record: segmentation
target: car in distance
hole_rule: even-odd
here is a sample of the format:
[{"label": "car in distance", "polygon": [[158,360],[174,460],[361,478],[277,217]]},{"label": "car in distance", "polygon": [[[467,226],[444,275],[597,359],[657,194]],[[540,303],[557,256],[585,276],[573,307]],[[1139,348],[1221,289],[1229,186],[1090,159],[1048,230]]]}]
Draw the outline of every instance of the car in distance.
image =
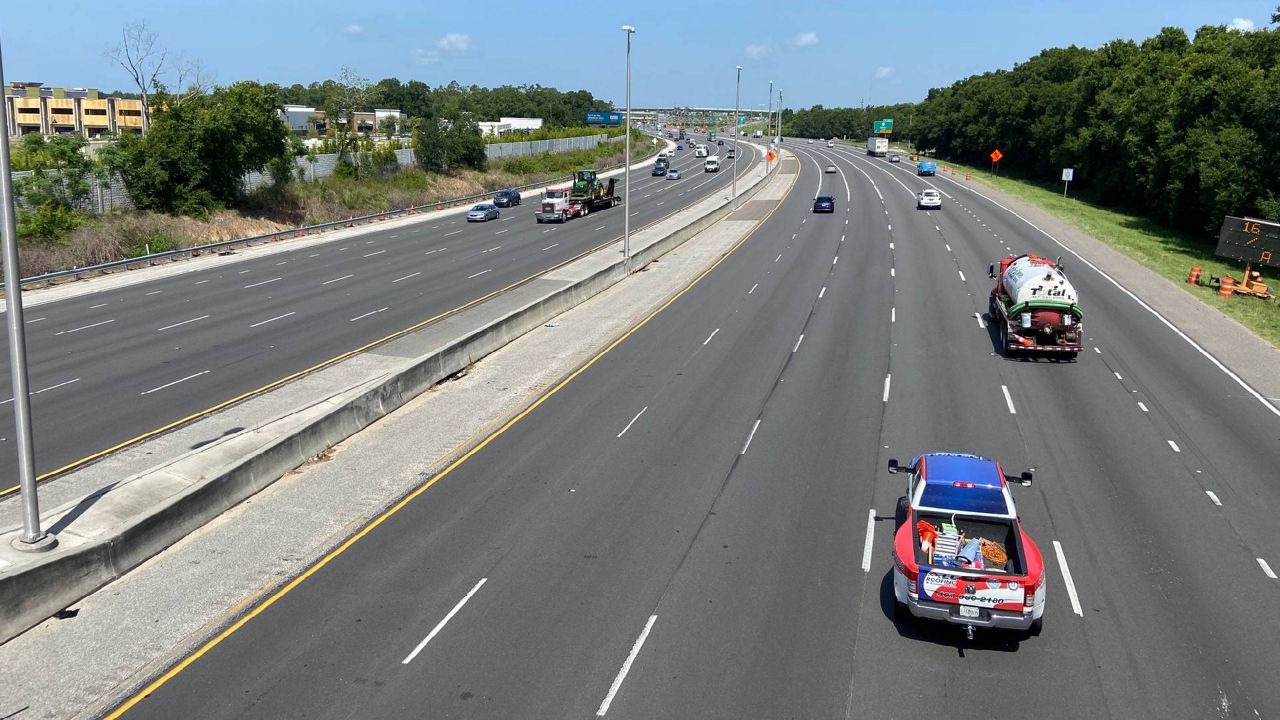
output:
[{"label": "car in distance", "polygon": [[824,172],[829,174],[836,173],[838,168],[833,164],[828,164],[825,168]]},{"label": "car in distance", "polygon": [[723,139],[719,139],[717,140],[717,144],[718,146],[722,146],[725,144]]},{"label": "car in distance", "polygon": [[813,144],[814,142],[814,140],[812,139],[808,139],[807,142],[807,144]]},{"label": "car in distance", "polygon": [[900,163],[900,155],[894,154],[889,156],[889,163]]},{"label": "car in distance", "polygon": [[682,144],[677,144],[676,146],[676,150],[684,150],[684,145]]},{"label": "car in distance", "polygon": [[963,626],[971,640],[974,628],[998,628],[1039,633],[1045,608],[1046,578],[1041,552],[1028,533],[1023,530],[1010,489],[1010,484],[1032,485],[1031,471],[1008,477],[996,461],[972,454],[941,452],[921,454],[906,468],[895,459],[888,460],[889,473],[908,473],[907,494],[899,498],[895,515],[895,537],[892,554],[895,615],[935,620]]},{"label": "car in distance", "polygon": [[813,213],[834,213],[834,198],[830,196],[821,195],[815,198],[813,209]]},{"label": "car in distance", "polygon": [[919,193],[917,197],[917,209],[940,209],[942,202],[940,191],[930,188],[926,188]]},{"label": "car in distance", "polygon": [[492,204],[499,208],[516,206],[521,204],[521,197],[519,191],[509,190],[501,190],[496,193]]},{"label": "car in distance", "polygon": [[497,219],[499,216],[499,210],[495,205],[485,203],[476,205],[467,213],[466,220],[469,222],[486,222],[491,219]]},{"label": "car in distance", "polygon": [[726,155],[726,159],[734,159],[736,156],[736,151],[732,148],[727,151]]},{"label": "car in distance", "polygon": [[672,168],[666,173],[666,178],[669,180],[676,180],[680,179],[680,173],[678,169]]},{"label": "car in distance", "polygon": [[669,166],[665,164],[655,164],[652,170],[651,175],[653,177],[657,177],[664,176],[669,168]]},{"label": "car in distance", "polygon": [[932,176],[936,175],[936,162],[932,161],[920,161],[917,166],[917,176]]},{"label": "car in distance", "polygon": [[830,148],[834,148],[834,141],[830,140],[828,141],[827,142],[827,147]]}]

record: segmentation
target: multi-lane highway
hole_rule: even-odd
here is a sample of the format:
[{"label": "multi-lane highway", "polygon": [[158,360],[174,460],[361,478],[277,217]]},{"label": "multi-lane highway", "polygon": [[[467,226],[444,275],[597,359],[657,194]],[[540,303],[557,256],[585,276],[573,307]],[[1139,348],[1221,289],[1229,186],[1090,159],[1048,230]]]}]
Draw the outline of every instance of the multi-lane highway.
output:
[{"label": "multi-lane highway", "polygon": [[[977,717],[1132,718],[1270,717],[1280,713],[1275,618],[1280,611],[1280,561],[1277,415],[1119,286],[962,183],[926,178],[855,150],[787,141],[801,160],[797,183],[781,207],[716,270],[446,477],[171,678],[128,713],[138,717],[715,717],[914,717],[941,712]],[[1035,637],[985,631],[970,643],[957,628],[894,619],[889,557],[894,507],[904,481],[883,471],[885,460],[931,450],[973,451],[996,457],[1009,469],[1037,468],[1036,484],[1014,490],[1025,528],[1039,541],[1050,577],[1044,631]],[[988,265],[1008,250],[1062,254],[1087,311],[1088,350],[1074,363],[1027,362],[1003,358],[986,323]],[[916,211],[913,193],[930,184],[947,193],[941,212]],[[810,214],[818,193],[836,196],[835,215]]]},{"label": "multi-lane highway", "polygon": [[[38,472],[47,472],[218,404],[497,291],[621,236],[625,211],[620,207],[561,224],[536,224],[532,216],[537,202],[530,200],[487,223],[466,223],[461,212],[435,219],[183,273],[27,308],[26,321]],[[633,230],[723,189],[730,181],[731,172],[704,174],[691,149],[685,149],[673,164],[684,173],[680,180],[652,177],[648,160],[633,170],[630,211]],[[14,465],[15,452],[11,414],[0,413],[0,464]],[[740,174],[761,156],[750,145],[741,145]],[[0,373],[8,375],[7,352],[0,361]]]}]

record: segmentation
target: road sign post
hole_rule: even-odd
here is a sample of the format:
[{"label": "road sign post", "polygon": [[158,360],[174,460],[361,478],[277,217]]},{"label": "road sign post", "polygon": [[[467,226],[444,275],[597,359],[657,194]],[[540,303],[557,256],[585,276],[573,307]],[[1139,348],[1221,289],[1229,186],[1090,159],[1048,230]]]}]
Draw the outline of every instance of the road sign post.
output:
[{"label": "road sign post", "polygon": [[990,155],[993,171],[998,176],[998,162],[1003,158],[1003,153],[999,149],[995,149]]},{"label": "road sign post", "polygon": [[1064,191],[1063,195],[1064,199],[1067,198],[1067,191],[1069,183],[1073,178],[1074,168],[1064,168],[1062,171],[1062,180],[1064,183]]}]

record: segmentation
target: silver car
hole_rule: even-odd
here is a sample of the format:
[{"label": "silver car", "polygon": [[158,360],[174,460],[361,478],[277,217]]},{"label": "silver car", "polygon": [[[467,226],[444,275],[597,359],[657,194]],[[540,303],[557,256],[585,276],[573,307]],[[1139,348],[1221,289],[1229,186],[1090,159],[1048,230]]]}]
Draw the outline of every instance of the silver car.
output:
[{"label": "silver car", "polygon": [[467,222],[486,222],[491,219],[499,219],[499,210],[494,204],[477,204],[468,212],[466,218]]},{"label": "silver car", "polygon": [[679,170],[672,168],[667,173],[666,178],[669,180],[676,180],[680,179],[680,174]]}]

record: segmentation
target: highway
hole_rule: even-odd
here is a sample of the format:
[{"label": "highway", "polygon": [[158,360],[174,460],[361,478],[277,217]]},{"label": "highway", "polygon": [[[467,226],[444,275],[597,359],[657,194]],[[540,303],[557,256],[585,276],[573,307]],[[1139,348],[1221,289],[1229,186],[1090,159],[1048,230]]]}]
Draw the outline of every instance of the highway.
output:
[{"label": "highway", "polygon": [[[1129,718],[1275,717],[1280,711],[1274,619],[1280,612],[1280,538],[1276,534],[1279,417],[1124,290],[1009,213],[959,184],[842,148],[787,140],[801,160],[794,190],[747,242],[691,289],[450,474],[183,669],[130,711],[126,717],[754,718],[919,717],[944,711],[964,717]],[[955,627],[894,619],[889,555],[894,507],[905,481],[884,471],[886,460],[934,450],[971,451],[995,457],[1011,472],[1035,466],[1036,485],[1013,490],[1024,525],[1043,551],[1049,584],[1044,629],[1039,636],[980,631],[972,643]],[[989,266],[1009,249],[1063,256],[1086,311],[1087,351],[1073,364],[1003,358],[986,323]],[[916,211],[913,193],[931,184],[946,193],[942,211]],[[834,215],[810,213],[817,193],[836,197]]]},{"label": "highway", "polygon": [[[486,223],[466,223],[462,210],[441,219],[404,225],[181,274],[177,274],[27,308],[26,323],[38,474],[53,470],[246,393],[502,289],[622,236],[624,214],[620,206],[562,224],[536,224],[534,198]],[[651,160],[632,170],[632,231],[727,187],[731,172],[704,174],[691,149],[685,149],[674,164],[684,175],[678,180],[650,176]],[[17,466],[12,413],[0,413],[0,465]],[[761,155],[745,144],[738,172],[744,173]],[[0,373],[8,374],[7,343]],[[12,482],[0,484],[0,491],[11,490]]]}]

